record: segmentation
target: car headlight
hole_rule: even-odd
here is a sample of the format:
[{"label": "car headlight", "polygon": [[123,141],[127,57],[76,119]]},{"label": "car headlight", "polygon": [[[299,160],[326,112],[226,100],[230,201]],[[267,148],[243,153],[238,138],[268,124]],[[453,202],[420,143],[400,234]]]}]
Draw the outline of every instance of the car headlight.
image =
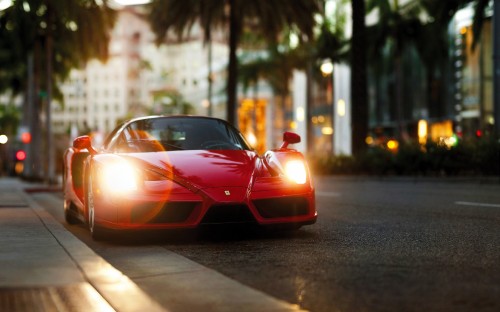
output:
[{"label": "car headlight", "polygon": [[306,168],[304,162],[300,160],[291,160],[286,163],[284,169],[286,177],[298,184],[303,184],[306,182],[307,178]]},{"label": "car headlight", "polygon": [[107,191],[116,192],[124,192],[137,190],[138,180],[138,175],[134,167],[129,164],[124,162],[120,162],[104,166],[101,172],[101,179],[102,185]]}]

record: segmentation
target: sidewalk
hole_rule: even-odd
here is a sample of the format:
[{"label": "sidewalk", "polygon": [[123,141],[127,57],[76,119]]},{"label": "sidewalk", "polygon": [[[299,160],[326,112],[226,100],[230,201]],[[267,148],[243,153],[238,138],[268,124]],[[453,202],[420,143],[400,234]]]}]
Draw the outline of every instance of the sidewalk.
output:
[{"label": "sidewalk", "polygon": [[164,311],[164,309],[151,299],[131,280],[113,267],[70,233],[59,223],[25,193],[25,188],[36,188],[33,184],[28,185],[17,179],[11,178],[0,178],[0,311]]}]

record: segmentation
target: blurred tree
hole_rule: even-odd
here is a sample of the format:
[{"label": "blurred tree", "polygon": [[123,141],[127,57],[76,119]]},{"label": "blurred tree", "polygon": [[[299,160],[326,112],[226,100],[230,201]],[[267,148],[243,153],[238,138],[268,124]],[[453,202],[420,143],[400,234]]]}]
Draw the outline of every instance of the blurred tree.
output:
[{"label": "blurred tree", "polygon": [[403,87],[405,76],[402,69],[403,56],[404,50],[415,44],[422,25],[419,15],[424,11],[422,7],[418,1],[410,2],[400,6],[400,0],[372,0],[367,2],[367,12],[377,9],[379,17],[379,22],[367,29],[371,48],[369,55],[375,58],[375,62],[379,62],[382,57],[383,50],[389,46],[391,55],[394,61],[394,92],[396,117],[397,125],[397,138],[404,140],[410,139],[403,122],[405,118],[403,110]]},{"label": "blurred tree", "polygon": [[421,4],[428,16],[421,29],[417,38],[416,45],[420,56],[426,68],[428,89],[427,100],[430,117],[437,117],[444,112],[439,112],[440,102],[444,101],[445,91],[444,75],[449,59],[449,25],[458,10],[469,4],[473,4],[475,9],[473,24],[473,49],[480,40],[481,31],[485,15],[485,9],[488,4],[489,0],[452,0],[444,1],[420,0]]},{"label": "blurred tree", "polygon": [[485,9],[488,4],[489,0],[452,0],[444,1],[422,0],[402,3],[398,0],[368,0],[367,5],[367,13],[377,9],[379,22],[367,28],[368,52],[370,57],[369,62],[376,72],[380,72],[384,65],[381,61],[383,52],[389,50],[389,54],[392,55],[394,70],[394,95],[398,137],[404,139],[408,137],[402,122],[405,118],[403,114],[403,91],[404,77],[402,69],[402,58],[404,51],[412,47],[416,48],[425,67],[427,87],[427,103],[429,111],[431,117],[438,117],[444,113],[439,110],[445,98],[444,75],[448,60],[448,50],[449,46],[448,33],[449,23],[457,11],[468,4],[473,3],[475,10],[473,27],[474,35],[474,46],[479,41]]},{"label": "blurred tree", "polygon": [[[25,115],[30,115],[29,127],[33,133],[39,132],[39,117],[42,98],[46,101],[46,126],[47,176],[50,180],[54,180],[54,173],[51,132],[50,106],[53,94],[60,96],[59,88],[53,86],[54,81],[64,79],[72,68],[84,66],[89,59],[94,58],[106,59],[108,55],[109,32],[114,24],[115,12],[106,6],[107,0],[82,0],[76,1],[54,0],[34,0],[28,1],[14,0],[11,6],[0,13],[0,69],[0,92],[10,88],[14,95],[25,91]],[[32,147],[40,149],[40,136],[33,136]],[[28,162],[34,160],[30,156],[40,151],[28,150]],[[28,163],[27,168],[39,166]],[[33,61],[35,66],[26,66]],[[41,75],[44,67],[46,75]],[[29,80],[35,85],[28,85]],[[29,94],[40,95],[30,97]],[[27,79],[31,75],[34,79]],[[39,172],[41,168],[34,168]]]},{"label": "blurred tree", "polygon": [[153,107],[149,110],[149,114],[156,115],[172,115],[179,114],[184,115],[195,114],[195,108],[191,103],[187,102],[181,94],[175,90],[161,90],[163,91],[158,91],[153,94]]},{"label": "blurred tree", "polygon": [[[474,9],[473,26],[473,35],[474,39],[473,46],[479,43],[480,38],[485,15],[485,10],[491,0],[449,0],[445,1],[423,0],[419,0],[421,4],[429,15],[430,17],[429,24],[433,24],[435,30],[439,31],[439,33],[446,30],[451,20],[457,11],[466,6],[472,4]],[[438,38],[441,34],[436,34]]]},{"label": "blurred tree", "polygon": [[296,0],[292,2],[281,0],[256,0],[252,1],[238,0],[221,1],[217,0],[206,0],[202,1],[194,0],[177,1],[173,0],[153,0],[150,13],[150,19],[153,30],[156,34],[158,43],[162,43],[166,35],[171,31],[176,34],[180,40],[190,32],[193,25],[198,22],[205,29],[204,37],[206,41],[210,40],[210,32],[214,29],[229,29],[229,56],[227,90],[227,106],[226,111],[228,123],[235,124],[237,101],[237,84],[238,70],[236,53],[242,32],[244,28],[250,28],[256,32],[260,32],[269,42],[275,42],[282,30],[288,27],[292,28],[305,40],[311,39],[315,22],[314,16],[321,11],[322,0]]},{"label": "blurred tree", "polygon": [[47,37],[51,35],[53,42],[53,75],[52,80],[61,80],[65,78],[71,69],[84,66],[89,59],[96,58],[106,60],[108,56],[109,33],[114,24],[116,13],[105,5],[109,0],[84,0],[76,1],[54,0],[32,0],[28,1],[14,0],[12,6],[0,12],[0,71],[0,93],[8,89],[17,94],[24,92],[26,85],[26,57],[38,49],[37,62],[46,65],[45,51],[41,49],[46,47]]},{"label": "blurred tree", "polygon": [[0,134],[6,134],[9,136],[16,135],[20,120],[20,109],[13,104],[9,104],[5,105],[0,103]]},{"label": "blurred tree", "polygon": [[[239,64],[239,80],[245,93],[251,88],[253,89],[253,95],[256,100],[258,97],[258,84],[261,79],[266,80],[271,87],[276,98],[272,110],[272,115],[273,125],[277,125],[284,124],[285,120],[281,120],[277,121],[277,114],[276,110],[281,110],[284,116],[287,110],[286,104],[290,93],[289,87],[294,68],[304,68],[304,60],[299,57],[296,50],[285,49],[283,46],[273,45],[269,46],[267,50],[263,51],[260,57],[247,60],[244,54],[240,59]],[[276,145],[275,142],[271,142],[272,145]],[[279,129],[280,132],[286,129]]]}]

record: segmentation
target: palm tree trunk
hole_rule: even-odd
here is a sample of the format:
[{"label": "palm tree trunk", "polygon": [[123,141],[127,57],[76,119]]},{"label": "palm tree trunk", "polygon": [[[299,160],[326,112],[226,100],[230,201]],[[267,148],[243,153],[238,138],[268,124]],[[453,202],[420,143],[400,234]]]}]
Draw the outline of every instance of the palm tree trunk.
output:
[{"label": "palm tree trunk", "polygon": [[352,0],[352,40],[351,63],[351,88],[352,132],[352,150],[354,155],[357,156],[365,150],[366,146],[365,140],[368,130],[368,114],[367,91],[366,62],[365,16],[365,5],[364,0]]},{"label": "palm tree trunk", "polygon": [[34,54],[33,58],[35,62],[33,72],[33,85],[34,97],[33,106],[31,107],[30,126],[30,130],[32,134],[32,140],[30,146],[31,158],[28,164],[31,166],[30,171],[31,174],[27,178],[31,180],[39,180],[42,176],[42,165],[40,155],[42,138],[41,133],[40,117],[41,97],[38,95],[41,90],[40,85],[41,65],[40,67],[41,57],[41,40],[39,39],[35,41]]},{"label": "palm tree trunk", "polygon": [[208,96],[207,94],[208,100],[208,108],[207,112],[209,117],[213,117],[213,108],[212,97],[213,89],[213,78],[212,57],[212,39],[210,38],[208,42]]},{"label": "palm tree trunk", "polygon": [[34,117],[33,111],[35,104],[35,96],[34,67],[34,52],[28,53],[27,63],[27,67],[28,75],[26,99],[25,107],[23,117],[23,122],[27,127],[32,138],[32,142],[29,142],[26,146],[27,158],[26,156],[25,165],[23,171],[23,177],[31,178],[33,174],[33,162],[35,150],[33,149],[34,131],[33,121]]},{"label": "palm tree trunk", "polygon": [[403,85],[402,78],[403,80],[402,73],[402,56],[400,52],[396,52],[395,63],[396,79],[395,83],[396,93],[396,108],[397,130],[398,128],[397,134],[397,138],[400,140],[406,141],[408,138],[406,134],[406,130],[403,121],[403,103],[402,96],[403,96],[402,89]]},{"label": "palm tree trunk", "polygon": [[[494,77],[493,86],[494,94],[493,98],[494,104],[494,118],[495,122],[494,124],[495,134],[497,138],[500,138],[500,35],[500,0],[494,0],[493,34],[493,48],[494,70],[493,69]],[[500,160],[500,153],[499,158]]]},{"label": "palm tree trunk", "polygon": [[305,119],[306,125],[306,151],[310,153],[310,152],[314,151],[314,137],[312,121],[313,91],[313,61],[309,60],[307,65],[306,72],[306,106],[305,108],[306,112],[305,116],[306,120]]},{"label": "palm tree trunk", "polygon": [[241,26],[241,22],[237,13],[238,11],[237,4],[238,6],[238,0],[229,0],[230,9],[229,24],[229,62],[228,69],[227,92],[227,96],[226,117],[228,122],[237,127],[236,121],[237,93],[237,58],[236,54]]},{"label": "palm tree trunk", "polygon": [[[51,26],[47,28],[46,47],[46,64],[47,82],[46,123],[46,144],[47,154],[46,158],[47,164],[47,176],[46,174],[47,183],[55,183],[54,150],[52,133],[51,120],[51,112],[52,90],[52,78],[53,74],[52,59],[53,39],[51,30]],[[53,14],[52,9],[49,5],[47,9],[48,15],[49,25],[52,25],[53,19]]]}]

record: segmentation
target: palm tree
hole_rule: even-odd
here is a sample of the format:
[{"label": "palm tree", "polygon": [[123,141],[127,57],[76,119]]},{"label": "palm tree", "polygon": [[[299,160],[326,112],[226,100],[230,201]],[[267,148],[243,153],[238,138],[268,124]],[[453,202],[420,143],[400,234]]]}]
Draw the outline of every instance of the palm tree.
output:
[{"label": "palm tree", "polygon": [[256,0],[252,1],[238,0],[221,1],[217,0],[206,0],[202,1],[194,0],[177,1],[173,0],[154,0],[151,5],[150,19],[153,31],[157,34],[157,43],[161,43],[169,32],[173,32],[181,39],[188,34],[195,23],[199,23],[205,30],[204,37],[205,41],[209,40],[211,30],[229,28],[229,56],[227,90],[227,104],[226,111],[228,123],[235,124],[236,120],[237,94],[237,82],[238,70],[236,54],[242,32],[244,28],[250,27],[254,30],[260,32],[271,42],[276,41],[278,34],[286,27],[294,28],[307,39],[312,37],[313,28],[315,24],[314,15],[321,10],[321,0],[297,0],[292,2],[281,0]]},{"label": "palm tree", "polygon": [[[266,80],[272,89],[275,96],[275,106],[272,111],[273,113],[272,120],[277,122],[276,111],[279,109],[286,112],[286,107],[287,99],[290,94],[290,85],[289,83],[292,78],[294,68],[305,69],[305,59],[297,50],[281,49],[276,45],[270,45],[267,50],[265,57],[261,57],[250,61],[240,61],[239,70],[239,80],[243,87],[245,93],[249,88],[253,86],[254,97],[257,98],[258,94],[258,90],[257,85],[261,79]],[[281,133],[283,129],[279,129]],[[275,141],[271,143],[274,145]]]},{"label": "palm tree", "polygon": [[[431,113],[440,107],[439,102],[443,100],[444,87],[443,78],[443,73],[449,60],[448,50],[449,44],[448,28],[451,21],[458,10],[470,3],[474,3],[475,9],[473,25],[473,43],[472,47],[475,48],[480,39],[484,18],[485,8],[488,4],[489,0],[452,0],[444,1],[420,0],[422,6],[430,17],[430,18],[422,27],[417,39],[416,46],[427,71],[428,99],[429,110]],[[434,112],[434,115],[439,115],[440,112]]]},{"label": "palm tree", "polygon": [[[60,94],[59,89],[53,87],[54,81],[64,79],[71,69],[83,66],[89,59],[94,58],[106,59],[109,40],[109,32],[114,24],[115,13],[106,5],[107,1],[93,0],[70,1],[58,0],[34,0],[30,1],[14,1],[12,6],[0,13],[0,35],[8,41],[16,49],[11,49],[5,58],[0,57],[0,69],[6,65],[16,68],[23,68],[14,77],[10,77],[10,81],[20,81],[21,88],[11,88],[4,81],[3,86],[17,92],[27,89],[26,94],[43,94],[46,101],[46,143],[48,154],[46,158],[47,164],[47,176],[50,182],[54,180],[54,174],[50,109],[53,94]],[[40,104],[27,103],[25,113],[30,112],[28,117],[34,116],[28,126],[33,133],[38,131]],[[33,140],[28,151],[28,170],[33,168],[32,157],[40,146],[40,136],[33,136]],[[26,71],[33,72],[33,82],[35,86],[28,85]],[[23,64],[30,64],[34,58],[34,71]],[[40,75],[44,66],[46,76]],[[40,97],[32,97],[36,101],[41,101]],[[46,86],[42,91],[41,85]],[[36,172],[34,178],[38,178]]]},{"label": "palm tree", "polygon": [[400,5],[398,0],[371,0],[367,6],[368,13],[377,7],[379,15],[379,21],[376,25],[369,27],[370,35],[370,40],[374,40],[371,45],[373,51],[369,51],[371,56],[377,58],[373,61],[377,62],[381,59],[382,52],[387,46],[391,47],[391,54],[394,61],[395,106],[397,126],[397,136],[404,140],[408,139],[408,135],[403,123],[404,116],[403,107],[403,87],[404,77],[402,69],[403,54],[406,49],[414,44],[417,40],[417,36],[422,26],[419,15],[422,11],[422,7],[416,1],[405,5]]},{"label": "palm tree", "polygon": [[[448,59],[448,26],[455,13],[461,8],[470,3],[475,3],[475,12],[473,28],[474,38],[473,48],[479,42],[484,16],[484,10],[489,0],[453,0],[443,1],[423,0],[411,2],[402,6],[398,0],[373,0],[368,3],[368,11],[378,8],[379,12],[379,23],[369,28],[372,50],[370,55],[374,56],[373,64],[377,64],[381,57],[381,50],[387,47],[392,47],[392,54],[394,61],[396,115],[398,135],[403,138],[407,137],[402,123],[403,117],[402,89],[404,76],[401,68],[403,52],[410,46],[415,46],[424,65],[427,77],[427,100],[429,111],[434,117],[443,113],[438,111],[440,102],[444,100],[443,87],[443,75]],[[429,16],[424,22],[419,16],[423,11]]]}]

